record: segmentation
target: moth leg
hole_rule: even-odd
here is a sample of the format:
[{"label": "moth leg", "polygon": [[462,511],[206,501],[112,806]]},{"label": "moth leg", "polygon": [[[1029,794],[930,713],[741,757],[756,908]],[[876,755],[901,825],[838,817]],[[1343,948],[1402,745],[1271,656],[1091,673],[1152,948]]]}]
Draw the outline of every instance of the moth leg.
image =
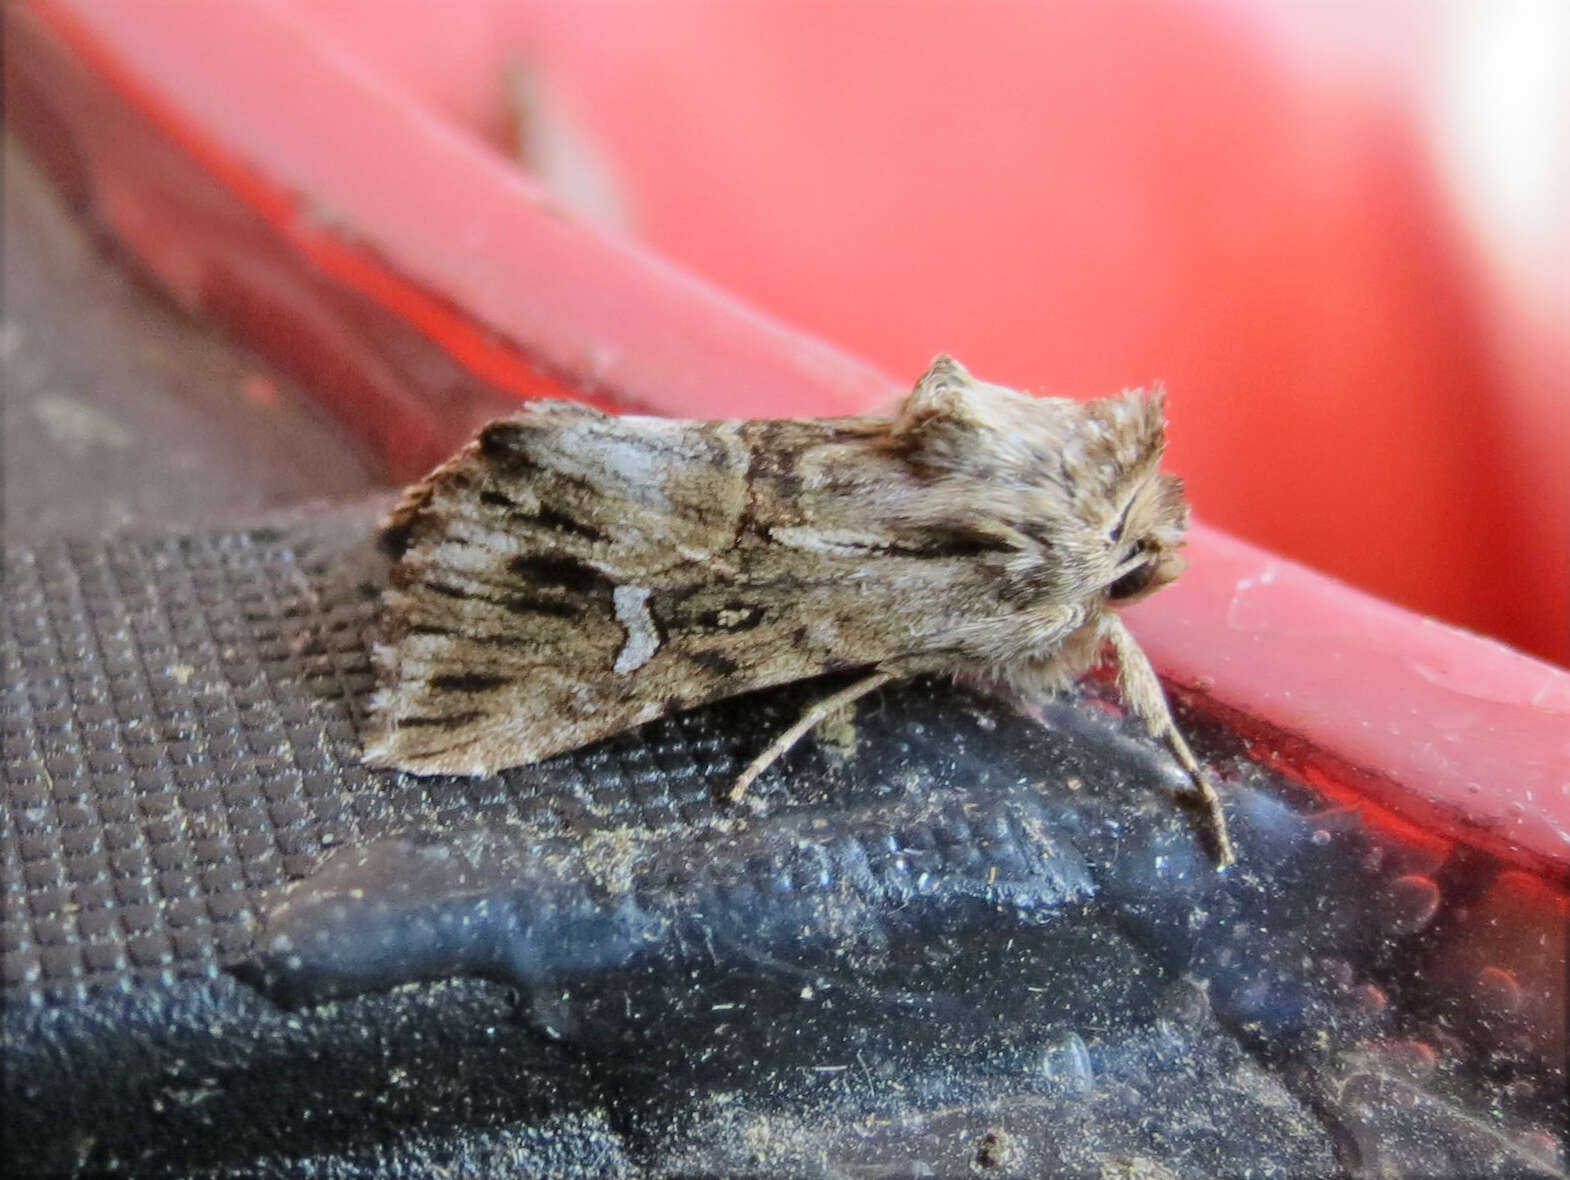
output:
[{"label": "moth leg", "polygon": [[732,786],[730,796],[731,802],[739,802],[755,779],[796,744],[809,730],[834,713],[895,679],[894,672],[877,671],[818,701],[803,712],[802,716],[749,764]]},{"label": "moth leg", "polygon": [[1117,616],[1109,614],[1104,632],[1111,643],[1119,666],[1119,678],[1124,700],[1134,714],[1144,722],[1150,735],[1165,742],[1192,781],[1194,788],[1194,801],[1202,812],[1218,869],[1234,864],[1236,858],[1220,798],[1178,729],[1159,681],[1148,659],[1131,633]]}]

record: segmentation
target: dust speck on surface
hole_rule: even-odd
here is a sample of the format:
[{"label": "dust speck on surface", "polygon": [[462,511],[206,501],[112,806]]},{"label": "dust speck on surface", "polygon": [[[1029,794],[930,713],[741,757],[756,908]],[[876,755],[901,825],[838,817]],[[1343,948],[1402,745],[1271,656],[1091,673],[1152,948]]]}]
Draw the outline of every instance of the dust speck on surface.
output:
[{"label": "dust speck on surface", "polygon": [[978,1143],[971,1167],[972,1173],[992,1175],[1006,1175],[1016,1172],[1024,1161],[1025,1154],[1022,1143],[1003,1128],[992,1128],[985,1132]]},{"label": "dust speck on surface", "polygon": [[591,832],[582,839],[581,856],[585,868],[608,894],[615,896],[626,893],[634,883],[634,869],[638,862],[641,844],[640,833],[628,826]]},{"label": "dust speck on surface", "polygon": [[1098,1180],[1178,1180],[1178,1174],[1158,1161],[1145,1156],[1127,1155],[1109,1156],[1102,1161]]}]

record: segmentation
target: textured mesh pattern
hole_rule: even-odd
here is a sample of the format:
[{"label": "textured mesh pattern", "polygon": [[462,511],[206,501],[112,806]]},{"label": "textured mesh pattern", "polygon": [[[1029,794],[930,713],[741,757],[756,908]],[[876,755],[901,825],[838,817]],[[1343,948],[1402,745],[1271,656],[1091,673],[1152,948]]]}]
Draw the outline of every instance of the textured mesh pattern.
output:
[{"label": "textured mesh pattern", "polygon": [[[3,635],[5,802],[3,835],[6,908],[0,935],[7,998],[63,1000],[142,978],[213,974],[221,960],[248,945],[255,892],[307,871],[327,846],[359,835],[378,796],[360,766],[349,700],[369,682],[362,628],[370,615],[370,596],[341,595],[329,603],[315,590],[288,532],[260,531],[139,541],[65,542],[8,554]],[[351,536],[369,522],[364,513],[336,518],[338,531]]]},{"label": "textured mesh pattern", "polygon": [[206,535],[60,542],[8,553],[3,624],[5,805],[0,817],[6,903],[0,941],[6,1001],[70,1002],[105,987],[129,988],[139,979],[208,976],[249,949],[263,891],[310,874],[337,845],[411,828],[435,833],[524,822],[532,832],[559,831],[585,815],[654,827],[684,822],[711,805],[714,773],[733,767],[746,728],[714,732],[712,721],[679,715],[638,736],[567,755],[527,776],[422,779],[363,768],[355,720],[372,680],[366,639],[385,568],[366,545],[378,512],[363,508],[295,518],[282,527]]}]

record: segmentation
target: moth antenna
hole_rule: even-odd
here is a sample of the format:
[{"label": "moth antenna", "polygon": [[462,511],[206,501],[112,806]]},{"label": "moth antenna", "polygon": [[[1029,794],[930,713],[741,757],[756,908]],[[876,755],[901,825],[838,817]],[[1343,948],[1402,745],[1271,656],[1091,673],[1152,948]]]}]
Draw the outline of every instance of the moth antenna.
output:
[{"label": "moth antenna", "polygon": [[800,718],[749,764],[732,786],[729,797],[732,802],[740,802],[755,779],[787,752],[812,728],[836,712],[895,679],[894,673],[877,671],[822,699],[806,709]]},{"label": "moth antenna", "polygon": [[1193,789],[1190,801],[1201,814],[1213,857],[1219,870],[1234,865],[1236,858],[1220,798],[1175,724],[1170,708],[1155,672],[1137,641],[1118,615],[1108,613],[1103,632],[1112,645],[1119,668],[1119,681],[1126,704],[1145,724],[1150,735],[1166,743],[1191,780]]}]

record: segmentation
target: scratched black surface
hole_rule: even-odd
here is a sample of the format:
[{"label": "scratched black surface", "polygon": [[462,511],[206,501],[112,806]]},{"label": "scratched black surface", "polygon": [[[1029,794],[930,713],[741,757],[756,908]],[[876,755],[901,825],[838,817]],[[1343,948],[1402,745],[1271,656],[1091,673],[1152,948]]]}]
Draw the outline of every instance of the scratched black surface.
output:
[{"label": "scratched black surface", "polygon": [[1410,885],[1456,875],[1250,763],[1225,731],[1183,718],[1224,787],[1243,865],[1217,876],[1165,795],[1176,774],[1098,692],[1054,707],[1040,726],[981,696],[930,681],[894,688],[862,703],[849,740],[808,742],[758,785],[754,809],[716,802],[731,777],[822,685],[797,686],[673,718],[540,766],[477,781],[370,773],[355,760],[375,575],[368,508],[295,517],[236,532],[51,543],[8,553],[4,656],[4,1114],[9,1153],[29,1173],[339,1176],[458,1174],[857,1176],[1553,1175],[1562,1172],[1563,1073],[1549,1041],[1462,991],[1438,997],[1416,968],[1466,932],[1447,902]]}]

